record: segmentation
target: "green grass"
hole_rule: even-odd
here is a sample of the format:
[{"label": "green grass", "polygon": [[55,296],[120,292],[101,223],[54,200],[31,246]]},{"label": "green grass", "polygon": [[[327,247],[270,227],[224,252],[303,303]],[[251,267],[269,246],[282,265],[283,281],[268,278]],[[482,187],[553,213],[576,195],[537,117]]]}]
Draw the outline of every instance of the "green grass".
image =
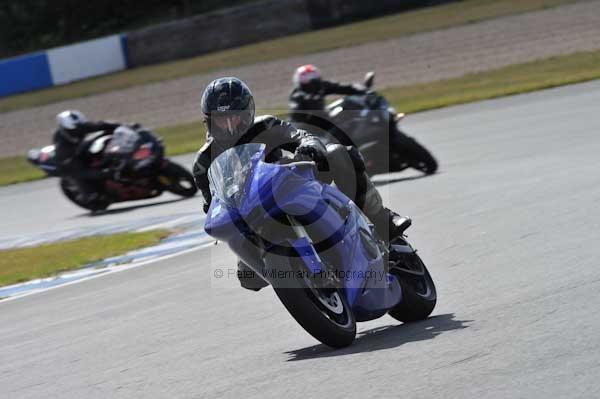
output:
[{"label": "green grass", "polygon": [[46,104],[155,82],[249,64],[279,59],[376,41],[455,26],[515,14],[547,8],[578,1],[578,0],[465,0],[458,2],[369,20],[333,28],[309,32],[208,54],[187,59],[129,70],[34,92],[16,95],[0,99],[0,112],[4,112]]},{"label": "green grass", "polygon": [[600,51],[584,52],[506,67],[496,70],[467,75],[460,78],[383,90],[382,94],[401,112],[417,112],[449,106],[545,89],[593,80],[600,79]]},{"label": "green grass", "polygon": [[165,230],[155,230],[141,233],[121,233],[103,236],[94,236],[24,248],[0,250],[0,286],[10,285],[38,278],[49,277],[63,271],[76,269],[87,264],[114,256],[122,254],[135,249],[158,243],[162,239],[168,236],[169,232]]},{"label": "green grass", "polygon": [[44,172],[34,167],[22,156],[14,156],[12,157],[0,158],[0,186],[23,182],[40,179],[45,176]]},{"label": "green grass", "polygon": [[197,151],[205,143],[205,134],[206,130],[203,123],[199,121],[190,123],[157,129],[155,131],[163,140],[166,147],[166,151],[169,156],[188,153]]},{"label": "green grass", "polygon": [[[403,112],[415,112],[527,92],[598,79],[600,79],[600,51],[579,53],[511,66],[496,70],[469,75],[459,78],[403,87],[389,88],[381,91],[395,108]],[[197,151],[204,142],[205,131],[200,121],[155,130],[164,139],[168,156]],[[0,184],[30,180],[42,175],[20,158],[0,159]]]}]

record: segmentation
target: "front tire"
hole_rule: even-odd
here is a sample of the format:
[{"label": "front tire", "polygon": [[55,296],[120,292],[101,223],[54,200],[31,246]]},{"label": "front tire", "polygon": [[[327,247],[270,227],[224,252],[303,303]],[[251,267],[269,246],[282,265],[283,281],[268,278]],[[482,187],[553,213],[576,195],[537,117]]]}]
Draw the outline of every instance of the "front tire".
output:
[{"label": "front tire", "polygon": [[437,161],[429,151],[412,137],[405,134],[398,129],[399,142],[395,147],[398,152],[402,155],[403,160],[405,160],[408,166],[418,170],[428,175],[436,173],[438,169],[438,165]]},{"label": "front tire", "polygon": [[311,335],[322,343],[333,348],[340,348],[348,346],[354,341],[356,334],[356,322],[352,311],[345,297],[339,289],[318,287],[307,278],[301,278],[307,273],[299,273],[291,272],[292,281],[287,281],[285,288],[274,287],[275,292],[285,307],[295,320]]},{"label": "front tire", "polygon": [[197,188],[193,176],[188,170],[177,164],[170,161],[167,164],[163,169],[158,177],[158,181],[160,182],[164,189],[182,197],[192,197],[197,193]]},{"label": "front tire", "polygon": [[389,312],[390,316],[402,322],[411,322],[425,319],[431,314],[435,307],[437,300],[437,293],[435,285],[425,265],[416,253],[410,254],[401,254],[398,263],[390,268],[390,273],[394,275],[398,280],[402,289],[402,301],[391,310]]},{"label": "front tire", "polygon": [[347,303],[341,294],[337,292],[331,295],[337,294],[335,300],[340,300],[343,304],[344,310],[347,311],[347,319],[341,323],[331,318],[326,312],[330,312],[330,309],[324,310],[313,301],[304,289],[274,289],[277,295],[288,311],[301,326],[311,335],[322,343],[333,348],[342,348],[351,345],[355,338],[356,334],[356,323]]},{"label": "front tire", "polygon": [[77,205],[85,209],[93,212],[97,212],[106,210],[111,203],[108,199],[98,199],[93,201],[87,202],[83,202],[78,199],[79,195],[79,187],[76,181],[72,179],[66,178],[60,178],[60,186],[63,193],[68,199]]}]

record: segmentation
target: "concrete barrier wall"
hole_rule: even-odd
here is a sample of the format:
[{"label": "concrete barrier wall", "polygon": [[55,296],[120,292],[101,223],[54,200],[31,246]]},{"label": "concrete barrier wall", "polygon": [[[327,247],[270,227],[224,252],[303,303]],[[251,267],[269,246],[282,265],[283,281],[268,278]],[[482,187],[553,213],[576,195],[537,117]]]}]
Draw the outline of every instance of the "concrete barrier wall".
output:
[{"label": "concrete barrier wall", "polygon": [[0,60],[0,96],[4,96],[19,93],[45,88],[78,80],[121,70],[127,68],[127,59],[122,35],[115,35],[103,38],[47,50],[47,51],[4,60]]},{"label": "concrete barrier wall", "polygon": [[0,96],[35,90],[133,67],[158,63],[202,54],[339,24],[400,11],[454,0],[266,0],[237,7],[215,11],[190,18],[157,25],[122,35],[116,35],[0,61]]},{"label": "concrete barrier wall", "polygon": [[128,57],[132,66],[147,65],[206,53],[306,31],[311,29],[311,22],[306,6],[305,0],[271,0],[208,13],[182,20],[161,24],[133,32],[127,34]]},{"label": "concrete barrier wall", "polygon": [[361,0],[305,0],[310,17],[313,29],[323,28],[359,20],[402,11],[419,7],[424,7],[445,2],[456,1],[454,0],[377,0],[373,1]]},{"label": "concrete barrier wall", "polygon": [[456,0],[269,0],[213,12],[186,19],[170,22],[127,33],[128,56],[132,67],[146,65],[193,56],[293,34],[400,11],[412,8]]}]

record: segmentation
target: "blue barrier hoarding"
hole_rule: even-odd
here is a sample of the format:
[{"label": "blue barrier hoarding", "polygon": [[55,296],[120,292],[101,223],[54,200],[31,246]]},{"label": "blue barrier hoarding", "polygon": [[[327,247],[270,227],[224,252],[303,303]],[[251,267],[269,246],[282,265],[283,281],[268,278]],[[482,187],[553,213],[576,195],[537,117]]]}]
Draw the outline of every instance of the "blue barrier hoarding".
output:
[{"label": "blue barrier hoarding", "polygon": [[49,87],[53,85],[46,53],[36,53],[3,60],[0,60],[0,96],[4,96]]}]

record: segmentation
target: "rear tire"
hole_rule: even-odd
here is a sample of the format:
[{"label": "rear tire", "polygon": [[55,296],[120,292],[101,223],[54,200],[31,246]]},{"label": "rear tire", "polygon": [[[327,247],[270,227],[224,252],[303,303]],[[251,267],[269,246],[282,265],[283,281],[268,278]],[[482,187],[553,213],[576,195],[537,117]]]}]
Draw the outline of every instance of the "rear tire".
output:
[{"label": "rear tire", "polygon": [[168,164],[163,169],[159,175],[158,179],[164,189],[177,195],[184,197],[193,197],[197,191],[195,181],[191,173],[183,167],[168,160]]},{"label": "rear tire", "polygon": [[389,311],[389,315],[398,320],[404,322],[411,322],[425,319],[431,314],[435,307],[437,299],[437,292],[433,281],[425,265],[417,254],[402,254],[403,259],[398,266],[394,266],[390,268],[390,273],[394,275],[398,280],[402,289],[402,301],[391,310]]}]

